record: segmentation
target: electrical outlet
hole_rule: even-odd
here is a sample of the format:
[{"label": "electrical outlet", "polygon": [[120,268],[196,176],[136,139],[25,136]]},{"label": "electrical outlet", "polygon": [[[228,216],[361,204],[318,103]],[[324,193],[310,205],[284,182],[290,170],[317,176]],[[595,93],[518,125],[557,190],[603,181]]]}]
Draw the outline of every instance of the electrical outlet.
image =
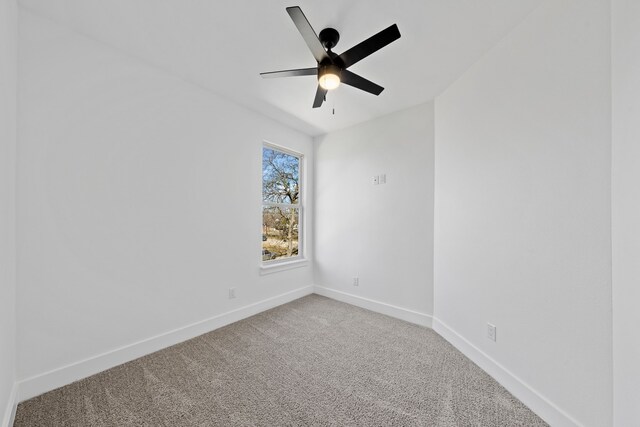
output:
[{"label": "electrical outlet", "polygon": [[359,279],[358,277],[354,277],[353,280],[353,286],[359,286]]},{"label": "electrical outlet", "polygon": [[487,323],[487,337],[491,340],[495,342],[496,340],[496,326],[490,323]]},{"label": "electrical outlet", "polygon": [[372,177],[372,181],[373,185],[378,185],[380,181],[379,181],[380,179],[378,175]]},{"label": "electrical outlet", "polygon": [[386,174],[380,174],[379,177],[379,184],[386,184]]},{"label": "electrical outlet", "polygon": [[228,293],[228,295],[229,299],[233,299],[236,298],[236,288],[229,288]]}]

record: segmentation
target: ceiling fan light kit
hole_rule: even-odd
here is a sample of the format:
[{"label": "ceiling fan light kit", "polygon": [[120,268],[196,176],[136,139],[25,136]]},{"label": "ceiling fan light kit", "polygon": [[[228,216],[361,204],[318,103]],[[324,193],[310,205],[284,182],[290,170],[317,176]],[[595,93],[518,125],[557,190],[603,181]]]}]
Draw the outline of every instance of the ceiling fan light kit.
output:
[{"label": "ceiling fan light kit", "polygon": [[394,24],[339,55],[331,51],[339,41],[339,32],[332,28],[325,28],[317,36],[299,6],[285,8],[287,11],[317,62],[317,66],[313,68],[296,69],[261,73],[262,78],[302,76],[315,75],[319,81],[314,101],[313,108],[319,108],[324,101],[327,91],[336,89],[342,83],[378,96],[384,88],[346,69],[364,58],[400,38],[398,27]]},{"label": "ceiling fan light kit", "polygon": [[328,64],[330,65],[320,66],[318,73],[318,80],[319,86],[328,91],[335,89],[340,85],[340,68],[332,64]]}]

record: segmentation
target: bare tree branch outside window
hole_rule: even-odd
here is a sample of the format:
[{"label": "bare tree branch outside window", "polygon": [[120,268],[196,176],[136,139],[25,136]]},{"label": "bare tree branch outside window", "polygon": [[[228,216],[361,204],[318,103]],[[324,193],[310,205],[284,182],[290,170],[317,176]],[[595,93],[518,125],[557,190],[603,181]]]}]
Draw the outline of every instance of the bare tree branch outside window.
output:
[{"label": "bare tree branch outside window", "polygon": [[264,147],[262,168],[263,174],[263,222],[262,251],[263,261],[267,261],[295,256],[299,255],[300,183],[300,158],[269,147]]}]

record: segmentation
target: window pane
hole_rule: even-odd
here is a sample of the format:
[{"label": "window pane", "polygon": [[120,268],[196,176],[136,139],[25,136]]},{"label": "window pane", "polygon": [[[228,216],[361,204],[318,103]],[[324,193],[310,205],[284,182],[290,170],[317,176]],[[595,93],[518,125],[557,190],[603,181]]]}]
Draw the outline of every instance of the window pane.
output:
[{"label": "window pane", "polygon": [[262,248],[262,257],[263,261],[267,261],[297,256],[299,247],[299,208],[286,208],[267,206],[263,206],[263,213]]},{"label": "window pane", "polygon": [[271,148],[263,147],[263,201],[275,203],[298,204],[299,192],[299,158]]}]

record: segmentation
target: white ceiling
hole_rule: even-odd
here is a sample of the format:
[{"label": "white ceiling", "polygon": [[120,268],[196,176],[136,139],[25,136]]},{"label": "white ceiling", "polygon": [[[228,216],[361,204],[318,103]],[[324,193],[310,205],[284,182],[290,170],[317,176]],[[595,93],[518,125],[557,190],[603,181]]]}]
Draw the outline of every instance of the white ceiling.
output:
[{"label": "white ceiling", "polygon": [[[311,135],[316,135],[341,128],[431,100],[440,93],[530,13],[541,0],[326,0],[322,1],[300,0],[93,0],[21,0],[21,5],[71,27],[80,32],[165,69],[205,88]],[[385,87],[385,91],[377,97],[344,85],[329,94],[323,108],[311,109],[317,83],[313,77],[261,79],[259,72],[296,68],[312,67],[317,64],[284,8],[298,4],[318,34],[325,27],[335,27],[342,36],[334,51],[340,53],[395,22],[403,35],[400,39],[353,66],[350,70]]]}]

